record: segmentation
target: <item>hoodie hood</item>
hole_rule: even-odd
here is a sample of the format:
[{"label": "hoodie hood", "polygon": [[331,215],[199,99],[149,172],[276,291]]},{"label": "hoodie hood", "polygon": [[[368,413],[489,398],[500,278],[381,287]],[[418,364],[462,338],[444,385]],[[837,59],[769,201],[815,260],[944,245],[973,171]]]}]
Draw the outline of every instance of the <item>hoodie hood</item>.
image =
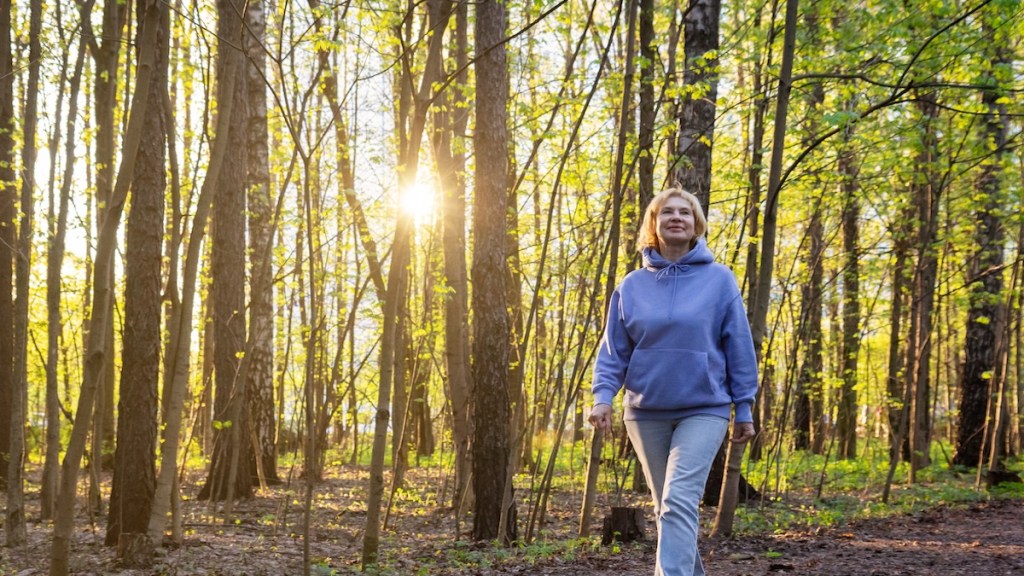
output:
[{"label": "hoodie hood", "polygon": [[702,236],[689,252],[677,261],[673,262],[666,259],[653,247],[644,248],[642,252],[643,267],[651,271],[659,272],[659,279],[669,272],[685,272],[690,265],[707,264],[714,262],[714,257],[707,245],[706,239]]}]

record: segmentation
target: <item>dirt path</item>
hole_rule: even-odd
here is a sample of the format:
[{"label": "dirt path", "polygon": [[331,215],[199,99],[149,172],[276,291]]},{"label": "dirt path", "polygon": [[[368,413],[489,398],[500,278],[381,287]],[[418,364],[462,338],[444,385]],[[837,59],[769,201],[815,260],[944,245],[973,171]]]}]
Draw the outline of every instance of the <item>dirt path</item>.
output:
[{"label": "dirt path", "polygon": [[[702,543],[705,566],[708,576],[765,576],[784,575],[825,576],[1024,576],[1024,501],[995,501],[961,508],[941,508],[917,515],[866,521],[814,534],[785,534]],[[648,545],[625,550],[617,557],[586,557],[569,564],[556,560],[536,565],[526,572],[511,566],[506,570],[477,574],[529,574],[537,576],[650,576],[654,549]]]},{"label": "dirt path", "polygon": [[1024,502],[1019,501],[996,501],[958,508],[941,508],[917,515],[861,522],[816,535],[791,534],[731,542],[709,551],[708,573],[714,576],[738,576],[776,574],[875,576],[967,576],[1024,575]]},{"label": "dirt path", "polygon": [[[773,576],[777,575],[836,576],[1024,576],[1024,500],[1004,500],[956,507],[942,507],[915,515],[865,521],[813,533],[786,533],[701,543],[708,576]],[[579,502],[563,497],[548,515],[547,536],[528,548],[496,552],[488,545],[453,539],[449,512],[420,504],[400,508],[381,544],[382,560],[388,569],[379,576],[651,576],[655,551],[649,542],[613,548],[572,542]],[[206,504],[188,500],[184,545],[162,552],[154,566],[144,569],[124,569],[116,565],[113,550],[102,545],[105,518],[91,526],[82,518],[75,533],[72,554],[72,573],[81,576],[288,576],[302,574],[301,516],[292,504],[295,492],[280,489],[261,497],[237,503],[237,521],[228,525],[202,513]],[[313,521],[315,535],[311,547],[315,576],[358,575],[365,514],[359,495],[360,482],[354,479],[329,481],[319,489]],[[29,545],[0,551],[0,575],[39,576],[47,573],[51,532],[49,524],[29,522]],[[30,517],[37,518],[38,498],[29,498]],[[550,551],[542,552],[545,542],[551,543]]]}]

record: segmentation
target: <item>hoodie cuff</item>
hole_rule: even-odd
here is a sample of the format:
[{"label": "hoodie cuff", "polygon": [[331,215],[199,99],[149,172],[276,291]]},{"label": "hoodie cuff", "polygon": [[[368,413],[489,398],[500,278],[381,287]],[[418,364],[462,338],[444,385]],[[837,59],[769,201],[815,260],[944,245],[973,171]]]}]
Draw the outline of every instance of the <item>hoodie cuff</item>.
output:
[{"label": "hoodie cuff", "polygon": [[746,402],[735,405],[735,422],[740,423],[749,423],[753,421],[752,414],[752,403]]},{"label": "hoodie cuff", "polygon": [[602,404],[612,405],[615,394],[614,392],[607,390],[600,390],[595,392],[594,393],[594,398],[593,405]]}]

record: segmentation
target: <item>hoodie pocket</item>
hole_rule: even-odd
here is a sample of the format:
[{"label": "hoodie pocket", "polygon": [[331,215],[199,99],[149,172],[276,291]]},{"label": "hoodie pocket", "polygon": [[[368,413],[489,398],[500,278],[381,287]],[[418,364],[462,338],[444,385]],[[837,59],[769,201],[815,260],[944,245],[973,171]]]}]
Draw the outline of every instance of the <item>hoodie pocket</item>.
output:
[{"label": "hoodie pocket", "polygon": [[708,355],[702,352],[684,349],[635,349],[631,357],[625,380],[625,386],[628,392],[627,401],[631,407],[652,410],[670,410],[720,404],[711,386],[708,370]]}]

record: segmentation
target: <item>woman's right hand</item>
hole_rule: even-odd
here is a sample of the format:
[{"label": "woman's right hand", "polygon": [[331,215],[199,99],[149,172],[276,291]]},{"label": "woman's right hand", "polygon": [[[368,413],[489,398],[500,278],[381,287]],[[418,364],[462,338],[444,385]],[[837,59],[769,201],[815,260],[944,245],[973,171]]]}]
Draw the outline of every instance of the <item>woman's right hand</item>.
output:
[{"label": "woman's right hand", "polygon": [[589,422],[598,430],[604,432],[611,433],[612,429],[612,407],[607,404],[597,404],[593,406],[592,411],[589,417]]}]

